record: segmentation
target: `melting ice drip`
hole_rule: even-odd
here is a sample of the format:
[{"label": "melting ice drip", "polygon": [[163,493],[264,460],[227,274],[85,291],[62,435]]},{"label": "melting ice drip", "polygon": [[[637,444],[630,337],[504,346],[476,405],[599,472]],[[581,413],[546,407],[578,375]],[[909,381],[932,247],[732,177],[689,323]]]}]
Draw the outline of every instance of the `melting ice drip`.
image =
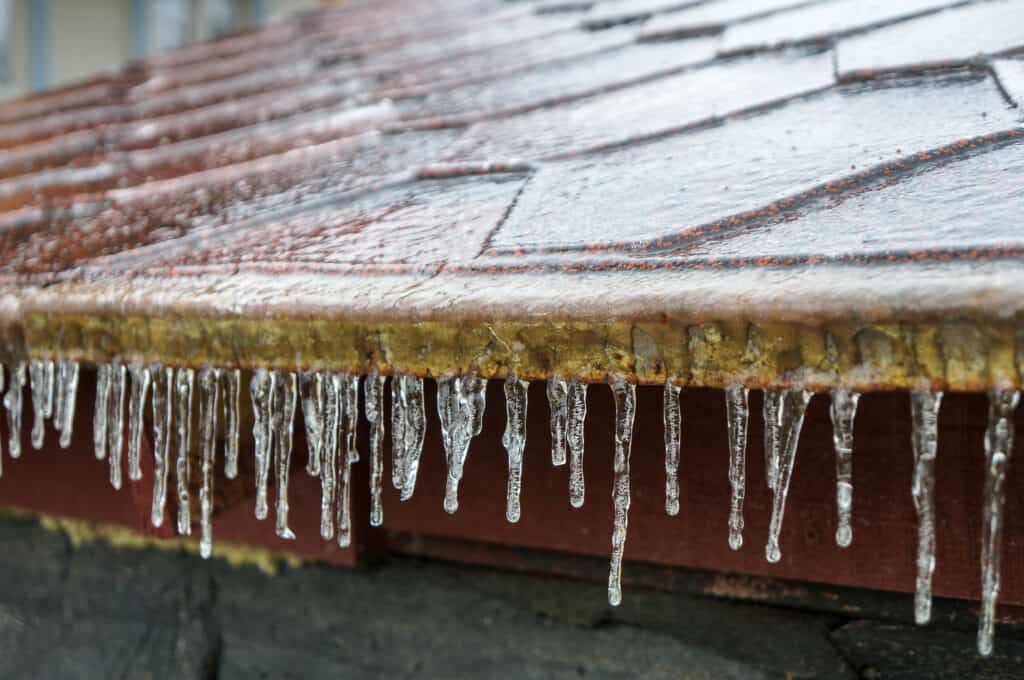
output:
[{"label": "melting ice drip", "polygon": [[[276,535],[295,538],[288,524],[288,477],[291,464],[293,421],[300,402],[308,445],[307,474],[321,477],[321,536],[344,547],[351,545],[351,466],[359,461],[356,439],[360,376],[345,372],[296,373],[256,369],[251,379],[257,519],[267,518],[270,474],[276,477]],[[196,372],[192,369],[115,363],[98,366],[93,431],[95,457],[109,462],[111,485],[121,488],[125,400],[128,408],[128,478],[135,482],[143,477],[142,449],[146,399],[152,394],[153,526],[163,525],[171,454],[174,450],[178,533],[191,534],[190,464]],[[370,429],[371,524],[382,524],[383,454],[385,395],[391,395],[392,484],[406,502],[414,493],[426,429],[423,379],[407,375],[392,375],[388,393],[384,376],[372,372],[364,382],[364,414]],[[988,425],[985,434],[985,475],[981,563],[982,603],[977,643],[981,655],[992,653],[996,601],[998,596],[1006,472],[1013,446],[1013,414],[1020,400],[1017,391],[997,388],[989,393]],[[46,420],[51,418],[62,448],[70,447],[80,369],[76,361],[39,359],[0,367],[0,385],[9,430],[7,447],[12,459],[20,458],[24,387],[29,385],[34,417],[30,439],[34,449],[43,447]],[[211,556],[218,415],[223,417],[225,478],[234,479],[239,473],[240,370],[203,367],[198,371],[198,414],[200,553]],[[935,565],[934,474],[942,393],[924,389],[911,392],[913,475],[912,495],[919,520],[915,620],[927,624],[931,611],[931,580]],[[763,404],[766,480],[773,497],[766,556],[771,563],[781,559],[780,538],[785,504],[804,417],[812,392],[800,389],[765,390]],[[458,491],[471,441],[482,431],[487,381],[474,373],[437,379],[437,407],[448,470],[444,507],[450,514],[458,509]],[[612,550],[608,584],[609,603],[619,605],[630,496],[629,464],[636,408],[636,386],[619,379],[611,383],[615,412]],[[570,464],[570,505],[581,508],[584,500],[583,458],[587,384],[555,378],[547,382],[553,465]],[[852,543],[853,452],[854,424],[860,394],[843,387],[832,389],[830,410],[836,466],[837,545],[845,547]],[[742,545],[749,390],[734,385],[725,390],[731,488],[729,543],[734,550]],[[527,434],[528,383],[511,375],[505,380],[506,422],[502,442],[508,457],[506,516],[511,523],[521,519],[522,466]],[[663,388],[666,513],[677,515],[680,508],[678,476],[682,421],[679,386],[670,379]]]}]

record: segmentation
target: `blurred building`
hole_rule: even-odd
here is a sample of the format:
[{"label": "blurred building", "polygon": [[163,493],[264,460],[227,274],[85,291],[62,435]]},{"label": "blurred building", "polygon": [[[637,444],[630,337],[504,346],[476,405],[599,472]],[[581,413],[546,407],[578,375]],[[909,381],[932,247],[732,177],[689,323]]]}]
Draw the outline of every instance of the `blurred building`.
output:
[{"label": "blurred building", "polygon": [[0,0],[0,99],[75,81],[118,68],[131,59],[176,48],[189,43],[261,24],[273,18],[318,5],[320,0]]}]

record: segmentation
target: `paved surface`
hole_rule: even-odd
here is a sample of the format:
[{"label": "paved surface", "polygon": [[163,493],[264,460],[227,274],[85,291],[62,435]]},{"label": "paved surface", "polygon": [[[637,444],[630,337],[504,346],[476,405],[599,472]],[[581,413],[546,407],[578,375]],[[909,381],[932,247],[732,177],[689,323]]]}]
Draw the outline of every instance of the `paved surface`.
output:
[{"label": "paved surface", "polygon": [[116,549],[99,543],[72,548],[64,534],[43,530],[34,520],[4,518],[0,523],[0,672],[2,678],[431,678],[909,678],[1018,677],[1024,643],[1001,633],[995,658],[983,662],[974,655],[972,632],[861,620],[699,597],[633,590],[618,611],[605,606],[601,585],[398,559],[364,572],[310,565],[269,576],[250,567],[238,568],[173,551]]}]

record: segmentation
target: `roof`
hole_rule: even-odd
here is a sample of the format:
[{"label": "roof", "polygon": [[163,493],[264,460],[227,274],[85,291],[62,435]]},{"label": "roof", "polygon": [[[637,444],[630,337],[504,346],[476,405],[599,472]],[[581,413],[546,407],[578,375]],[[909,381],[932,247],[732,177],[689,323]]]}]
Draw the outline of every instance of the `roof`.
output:
[{"label": "roof", "polygon": [[105,361],[115,357],[185,364],[367,369],[435,376],[473,368],[483,375],[568,376],[597,381],[619,374],[636,381],[826,387],[841,382],[863,390],[918,385],[971,390],[1020,382],[1024,369],[1024,235],[1018,223],[1024,211],[1024,4],[1011,0],[977,2],[840,0],[504,2],[497,0],[352,2],[131,65],[118,75],[0,105],[0,330],[6,353]]}]

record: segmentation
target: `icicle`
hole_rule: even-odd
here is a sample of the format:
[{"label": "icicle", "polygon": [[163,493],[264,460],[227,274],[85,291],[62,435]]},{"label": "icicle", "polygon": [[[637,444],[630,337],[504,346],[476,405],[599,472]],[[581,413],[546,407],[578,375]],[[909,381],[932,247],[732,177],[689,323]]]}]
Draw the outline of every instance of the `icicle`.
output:
[{"label": "icicle", "polygon": [[636,386],[619,380],[611,385],[616,407],[613,499],[614,507],[614,524],[612,536],[612,550],[608,586],[609,605],[616,606],[620,605],[622,597],[621,585],[622,563],[627,534],[628,512],[630,505],[630,457],[636,405]]},{"label": "icicle", "polygon": [[140,457],[142,434],[144,423],[144,410],[150,384],[150,373],[148,367],[140,365],[132,365],[129,369],[131,380],[131,388],[129,400],[129,443],[128,454],[129,478],[134,481],[140,480],[142,476]]},{"label": "icicle", "polygon": [[95,396],[93,433],[95,454],[96,460],[104,460],[107,455],[107,433],[110,390],[110,376],[114,366],[104,364],[97,367],[96,398]]},{"label": "icicle", "polygon": [[444,504],[445,511],[452,515],[458,508],[458,489],[471,440],[481,432],[485,405],[486,381],[474,373],[459,377],[438,379],[438,409],[448,466]]},{"label": "icicle", "polygon": [[406,424],[408,420],[407,411],[407,394],[405,388],[405,376],[397,375],[392,376],[390,383],[391,403],[392,460],[392,470],[391,481],[394,488],[400,491],[404,486],[404,478],[407,462]]},{"label": "icicle", "polygon": [[214,480],[214,465],[217,425],[217,415],[219,392],[219,371],[215,368],[203,367],[198,374],[199,394],[199,437],[201,465],[200,509],[201,521],[200,555],[205,559],[210,558],[212,551],[212,523]]},{"label": "icicle", "polygon": [[29,373],[34,414],[34,420],[31,435],[32,447],[38,450],[42,448],[45,430],[45,419],[51,417],[53,408],[54,376],[54,362],[50,360],[32,360],[29,365]]},{"label": "icicle", "polygon": [[854,422],[859,398],[859,394],[846,388],[839,387],[832,389],[830,414],[833,427],[833,440],[836,459],[836,474],[837,480],[836,495],[838,519],[836,542],[840,547],[848,547],[852,542],[852,531],[851,518],[853,493],[852,476],[852,455]]},{"label": "icicle", "polygon": [[151,520],[154,527],[162,527],[165,511],[169,459],[171,442],[172,408],[174,401],[174,373],[172,368],[156,365],[151,368],[153,387],[152,409],[153,417],[153,434],[154,480]]},{"label": "icicle", "polygon": [[353,463],[358,462],[359,456],[356,446],[356,431],[358,420],[358,395],[359,375],[341,374],[341,390],[339,394],[339,420],[343,423],[341,432],[345,446],[339,477],[339,484],[336,491],[337,499],[337,535],[339,547],[345,548],[351,546],[351,467]]},{"label": "icicle", "polygon": [[320,373],[304,372],[299,374],[299,386],[301,403],[307,441],[308,455],[306,471],[310,476],[319,476],[321,467],[321,452],[323,424],[324,392],[324,386],[325,376]]},{"label": "icicle", "polygon": [[115,489],[120,489],[122,485],[122,468],[123,436],[126,372],[125,366],[119,364],[112,367],[109,374],[110,381],[109,410],[107,421],[108,449],[108,456],[110,467],[110,482]]},{"label": "icicle", "polygon": [[745,495],[745,476],[747,433],[749,416],[748,401],[749,390],[739,385],[732,385],[725,389],[728,435],[730,452],[729,461],[729,479],[731,487],[731,502],[729,520],[729,544],[732,550],[739,550],[743,543],[742,532],[744,526],[743,515],[743,506]]},{"label": "icicle", "polygon": [[384,419],[383,399],[385,378],[373,371],[366,378],[364,382],[364,406],[366,418],[370,428],[369,436],[370,446],[370,489],[371,497],[370,526],[381,526],[383,521],[382,497],[383,491],[383,454],[382,449],[384,433]]},{"label": "icicle", "polygon": [[[3,393],[5,381],[5,366],[2,364],[0,364],[0,393]],[[2,469],[3,447],[2,442],[0,442],[0,477],[2,477]]]},{"label": "icicle", "polygon": [[417,479],[418,468],[425,438],[426,422],[423,387],[423,380],[414,376],[403,376],[401,380],[403,396],[405,423],[404,424],[404,471],[402,477],[402,486],[401,501],[407,501],[413,496]]},{"label": "icicle", "polygon": [[254,418],[253,432],[255,451],[256,481],[256,500],[255,515],[257,519],[265,519],[268,513],[267,498],[267,489],[272,447],[272,419],[271,415],[275,378],[274,374],[264,369],[258,369],[254,372],[250,385],[250,389]]},{"label": "icicle", "polygon": [[567,383],[565,435],[570,455],[570,472],[569,479],[570,503],[572,507],[579,508],[583,506],[585,498],[585,483],[583,466],[584,454],[584,429],[587,407],[586,399],[588,384],[572,381]]},{"label": "icicle", "polygon": [[915,622],[920,625],[930,622],[931,604],[931,582],[935,564],[934,483],[934,470],[938,439],[938,414],[941,403],[942,393],[924,389],[911,391],[912,437],[914,468],[912,491],[918,522],[918,543],[915,606]]},{"label": "icicle", "polygon": [[19,362],[10,369],[7,390],[3,402],[7,412],[9,452],[12,459],[18,459],[21,454],[21,444],[20,440],[23,406],[23,389],[26,383],[27,363]]},{"label": "icicle", "polygon": [[681,434],[681,412],[679,402],[681,387],[667,379],[663,394],[663,412],[665,455],[666,485],[665,489],[665,505],[666,513],[670,516],[676,516],[679,512],[679,494],[678,471]]},{"label": "icicle", "polygon": [[564,465],[566,461],[566,429],[568,412],[567,411],[567,382],[558,378],[551,378],[547,384],[547,394],[550,411],[550,423],[552,450],[552,463],[557,466]]},{"label": "icicle", "polygon": [[55,407],[54,421],[56,427],[60,433],[59,445],[65,449],[70,447],[76,408],[76,403],[79,374],[79,364],[75,361],[65,361],[60,362],[58,371],[59,399]]},{"label": "icicle", "polygon": [[55,430],[60,430],[60,425],[63,421],[63,410],[65,402],[65,391],[66,383],[63,378],[63,369],[65,362],[58,361],[54,363],[52,398],[52,423]]},{"label": "icicle", "polygon": [[780,448],[780,431],[781,427],[780,414],[780,409],[783,391],[779,390],[764,390],[763,395],[763,412],[765,456],[766,482],[769,489],[774,493],[776,486],[779,466]]},{"label": "icicle", "polygon": [[506,426],[501,441],[507,452],[509,465],[506,502],[506,517],[509,522],[518,522],[521,514],[520,498],[522,478],[522,466],[527,434],[526,421],[529,382],[510,376],[505,381],[504,389],[506,398]]},{"label": "icicle", "polygon": [[769,562],[777,562],[782,558],[779,543],[786,500],[806,408],[813,394],[809,391],[800,389],[789,389],[782,393],[779,406],[779,421],[781,425],[778,433],[779,441],[779,459],[778,474],[774,491],[772,513],[770,522],[768,542],[766,548],[766,557]]},{"label": "icicle", "polygon": [[984,440],[986,477],[984,487],[981,561],[982,603],[977,639],[977,650],[983,656],[990,656],[993,650],[994,625],[997,599],[1000,587],[1000,556],[1005,498],[1005,474],[1013,450],[1014,428],[1013,415],[1019,401],[1019,395],[1016,391],[996,389],[989,392],[988,423]]},{"label": "icicle", "polygon": [[177,446],[176,467],[176,483],[178,504],[177,513],[177,527],[179,535],[191,535],[191,526],[189,484],[190,480],[190,464],[189,457],[191,445],[192,399],[194,380],[194,370],[190,368],[178,368],[175,373],[175,412],[173,417],[176,425],[176,442]]},{"label": "icicle", "polygon": [[272,406],[273,434],[276,468],[277,487],[275,532],[280,538],[292,540],[296,537],[288,525],[289,504],[288,499],[288,488],[290,467],[293,444],[293,429],[297,398],[297,379],[295,373],[276,372]]},{"label": "icicle", "polygon": [[224,462],[225,476],[229,479],[236,479],[238,472],[239,430],[240,371],[236,369],[222,369],[220,373],[223,384],[223,396],[225,427],[225,449]]},{"label": "icicle", "polygon": [[320,532],[323,539],[328,540],[334,536],[334,510],[336,490],[339,441],[339,396],[344,387],[340,375],[324,374],[321,381],[324,392],[323,408],[321,411],[322,437],[319,448],[320,458],[321,500],[321,509]]}]

